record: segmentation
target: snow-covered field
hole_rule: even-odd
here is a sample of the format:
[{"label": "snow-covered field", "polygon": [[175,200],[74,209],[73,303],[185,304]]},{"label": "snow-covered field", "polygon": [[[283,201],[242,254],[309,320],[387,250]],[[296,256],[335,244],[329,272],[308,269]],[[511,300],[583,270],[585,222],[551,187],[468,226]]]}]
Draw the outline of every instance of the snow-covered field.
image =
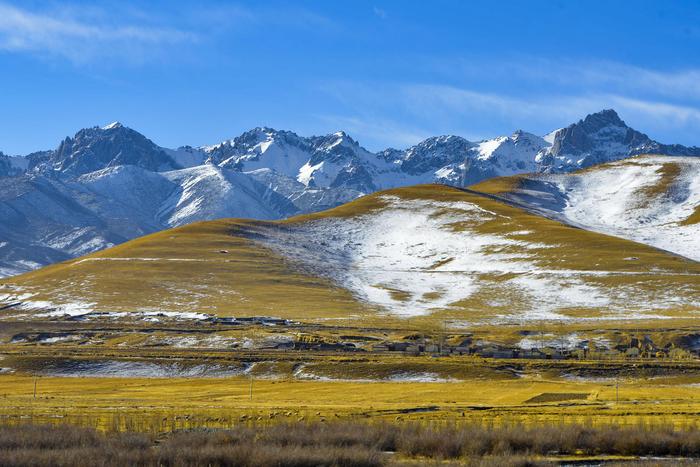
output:
[{"label": "snow-covered field", "polygon": [[684,223],[700,206],[700,158],[690,157],[644,156],[595,167],[579,173],[531,176],[526,177],[526,186],[507,194],[507,198],[517,201],[541,214],[593,231],[617,236],[650,245],[700,262],[700,223],[690,224]]},{"label": "snow-covered field", "polygon": [[588,348],[590,342],[593,342],[597,348],[609,349],[612,345],[607,338],[597,337],[589,340],[581,337],[576,333],[564,334],[559,336],[549,333],[541,335],[534,335],[525,337],[518,342],[517,346],[523,350],[540,349],[549,347],[550,348],[562,349],[570,351],[579,348],[581,349]]},{"label": "snow-covered field", "polygon": [[328,278],[350,291],[359,299],[397,316],[407,317],[425,315],[437,310],[456,308],[475,296],[492,293],[486,305],[511,309],[513,313],[502,318],[507,320],[567,319],[557,310],[575,308],[610,311],[608,318],[639,319],[664,316],[649,313],[683,300],[682,296],[661,292],[644,300],[631,301],[630,297],[641,296],[637,288],[620,286],[613,290],[598,285],[588,279],[618,274],[637,274],[603,270],[589,271],[538,267],[538,255],[558,246],[523,232],[482,233],[478,226],[501,215],[469,202],[448,202],[383,196],[384,208],[350,218],[325,218],[270,232],[261,242],[306,272]]},{"label": "snow-covered field", "polygon": [[301,380],[328,381],[364,383],[383,382],[408,383],[432,383],[459,382],[457,378],[445,377],[433,372],[419,371],[397,371],[387,375],[370,377],[356,378],[351,378],[335,376],[321,375],[317,374],[305,364],[301,364],[293,373],[293,378]]},{"label": "snow-covered field", "polygon": [[211,378],[237,376],[246,374],[250,367],[246,365],[200,364],[194,365],[187,365],[178,362],[168,363],[110,360],[92,361],[64,360],[52,363],[43,370],[43,374],[50,376],[73,377],[119,377],[170,378],[174,377],[189,378],[196,377]]}]

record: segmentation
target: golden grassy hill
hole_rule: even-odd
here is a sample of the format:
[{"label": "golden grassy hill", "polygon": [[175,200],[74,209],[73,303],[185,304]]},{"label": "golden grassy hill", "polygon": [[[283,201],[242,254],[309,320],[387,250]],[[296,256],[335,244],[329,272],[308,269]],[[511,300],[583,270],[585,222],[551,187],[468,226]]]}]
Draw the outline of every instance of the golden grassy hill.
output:
[{"label": "golden grassy hill", "polygon": [[[273,222],[231,219],[197,223],[149,235],[103,251],[0,281],[0,306],[13,305],[1,312],[6,315],[41,316],[83,312],[128,314],[157,312],[208,313],[223,316],[274,316],[308,321],[342,318],[392,320],[403,316],[419,319],[460,319],[473,324],[516,323],[525,320],[637,319],[694,316],[700,305],[700,264],[638,243],[575,228],[527,212],[485,195],[444,186],[424,185],[375,193],[329,211]],[[512,180],[496,180],[491,187]]]}]

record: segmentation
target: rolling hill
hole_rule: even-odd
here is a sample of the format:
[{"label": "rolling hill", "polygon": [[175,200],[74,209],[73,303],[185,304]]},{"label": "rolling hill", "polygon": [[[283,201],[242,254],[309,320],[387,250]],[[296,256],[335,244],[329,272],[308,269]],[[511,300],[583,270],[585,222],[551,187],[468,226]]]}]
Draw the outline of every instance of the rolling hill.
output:
[{"label": "rolling hill", "polygon": [[592,167],[569,174],[531,174],[490,180],[471,187],[476,190],[496,195],[502,199],[514,203],[532,212],[582,228],[620,237],[646,244],[700,261],[700,159],[693,157],[676,157],[645,155]]},{"label": "rolling hill", "polygon": [[379,192],[327,211],[274,222],[232,219],[196,223],[152,234],[97,253],[60,263],[0,282],[0,305],[4,318],[35,319],[128,320],[209,319],[209,315],[241,317],[265,315],[307,321],[421,318],[461,320],[465,326],[534,322],[620,321],[694,317],[700,309],[700,263],[638,243],[569,226],[528,212],[489,195],[441,185],[422,185]]}]

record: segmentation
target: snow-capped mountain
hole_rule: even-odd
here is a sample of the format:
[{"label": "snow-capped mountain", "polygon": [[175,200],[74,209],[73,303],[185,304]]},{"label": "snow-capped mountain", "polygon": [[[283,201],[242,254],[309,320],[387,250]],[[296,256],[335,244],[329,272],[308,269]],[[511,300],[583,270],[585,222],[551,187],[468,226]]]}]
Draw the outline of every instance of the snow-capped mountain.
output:
[{"label": "snow-capped mountain", "polygon": [[133,165],[152,171],[164,171],[182,168],[167,152],[141,134],[124,126],[119,121],[103,127],[96,127],[80,130],[73,138],[69,137],[62,141],[56,150],[40,152],[28,155],[28,169],[33,172],[46,173],[55,172],[62,176],[77,176],[110,167],[122,165]]},{"label": "snow-capped mountain", "polygon": [[190,222],[221,217],[251,217],[270,219],[331,208],[377,190],[424,183],[440,183],[464,187],[492,177],[537,172],[566,172],[647,152],[674,155],[700,155],[700,148],[661,144],[630,128],[610,109],[591,115],[574,124],[541,137],[519,130],[509,136],[474,142],[452,135],[432,137],[404,150],[388,149],[372,154],[343,131],[323,136],[305,137],[289,132],[259,127],[213,146],[162,148],[143,135],[119,123],[84,129],[62,141],[56,149],[33,153],[25,157],[11,157],[0,154],[0,205],[0,275],[9,275],[109,246],[157,230]]},{"label": "snow-capped mountain", "polygon": [[614,110],[604,110],[590,115],[576,123],[552,133],[551,145],[539,152],[536,158],[541,172],[565,172],[598,164],[618,160],[639,154],[657,154],[681,156],[700,156],[700,147],[687,147],[675,144],[671,145],[662,144],[652,140],[648,136],[629,127],[620,118]]},{"label": "snow-capped mountain", "polygon": [[245,172],[263,169],[268,169],[298,182],[309,188],[348,188],[365,194],[377,190],[377,176],[381,168],[388,164],[366,150],[344,132],[339,132],[325,136],[304,138],[287,131],[278,131],[268,128],[256,128],[234,139],[204,149],[210,156],[209,161],[220,166]]},{"label": "snow-capped mountain", "polygon": [[296,212],[294,205],[284,197],[247,175],[210,165],[166,172],[154,172],[135,166],[126,165],[110,167],[71,179],[65,179],[35,174],[4,178],[0,196],[0,276],[13,275],[119,244],[133,238],[174,226],[178,226],[197,220],[227,217],[248,217],[264,219],[275,219],[288,216]]}]

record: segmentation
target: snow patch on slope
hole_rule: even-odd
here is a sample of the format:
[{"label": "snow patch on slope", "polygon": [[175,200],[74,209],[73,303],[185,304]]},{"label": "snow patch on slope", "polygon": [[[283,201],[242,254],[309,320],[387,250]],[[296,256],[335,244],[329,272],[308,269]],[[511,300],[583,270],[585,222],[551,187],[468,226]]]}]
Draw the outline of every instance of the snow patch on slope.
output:
[{"label": "snow patch on slope", "polygon": [[341,219],[331,218],[310,222],[290,231],[280,229],[264,241],[266,245],[313,273],[327,277],[351,291],[360,299],[399,316],[425,315],[435,310],[446,309],[478,292],[482,286],[481,274],[518,274],[503,287],[514,289],[533,305],[524,316],[528,319],[562,318],[555,309],[569,307],[603,307],[611,302],[606,292],[580,281],[587,271],[537,270],[534,250],[550,248],[547,244],[516,239],[506,234],[483,234],[469,227],[499,216],[470,202],[443,202],[428,200],[409,200],[383,196],[386,207],[362,216]]},{"label": "snow patch on slope", "polygon": [[180,226],[197,220],[229,217],[235,212],[236,217],[263,219],[274,219],[280,217],[280,211],[275,210],[273,206],[264,202],[268,198],[278,197],[282,213],[290,207],[282,207],[282,197],[273,193],[267,193],[265,188],[243,173],[235,172],[212,165],[204,165],[187,169],[165,173],[164,176],[181,188],[173,193],[161,209],[161,216],[166,217],[168,226]]},{"label": "snow patch on slope", "polygon": [[510,192],[506,197],[518,201],[537,212],[579,227],[639,242],[672,252],[700,262],[700,224],[683,224],[700,205],[700,159],[691,157],[645,156],[616,162],[592,168],[579,173],[536,176],[527,176],[527,187]]}]

